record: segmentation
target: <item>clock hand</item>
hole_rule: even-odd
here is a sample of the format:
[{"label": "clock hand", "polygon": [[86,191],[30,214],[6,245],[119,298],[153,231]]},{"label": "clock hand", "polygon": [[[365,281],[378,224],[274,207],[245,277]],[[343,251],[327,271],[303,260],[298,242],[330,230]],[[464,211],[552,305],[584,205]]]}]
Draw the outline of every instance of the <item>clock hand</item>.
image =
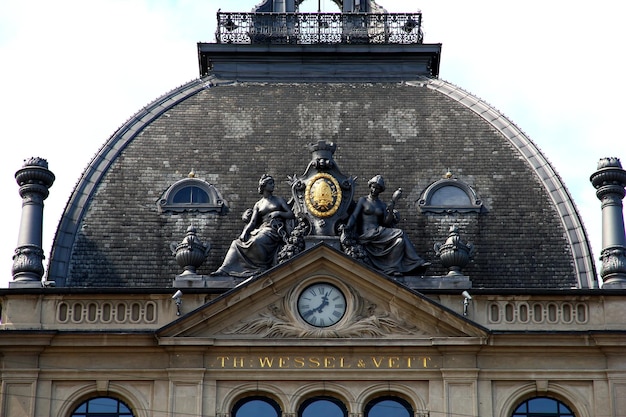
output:
[{"label": "clock hand", "polygon": [[328,296],[329,295],[325,294],[322,299],[323,301],[321,305],[317,308],[317,312],[320,313],[322,312],[323,308],[329,304],[328,300]]},{"label": "clock hand", "polygon": [[329,304],[327,295],[324,295],[322,299],[322,303],[317,307],[309,310],[305,313],[303,315],[305,318],[312,314],[316,312],[321,313],[324,307]]}]

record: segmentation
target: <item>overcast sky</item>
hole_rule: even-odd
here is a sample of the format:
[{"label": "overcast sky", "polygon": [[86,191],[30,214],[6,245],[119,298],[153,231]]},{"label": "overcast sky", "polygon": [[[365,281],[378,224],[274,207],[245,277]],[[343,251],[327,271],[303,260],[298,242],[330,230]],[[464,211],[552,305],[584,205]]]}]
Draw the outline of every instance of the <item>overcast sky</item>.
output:
[{"label": "overcast sky", "polygon": [[[214,42],[216,11],[250,11],[261,0],[54,0],[0,0],[0,137],[4,148],[0,155],[0,188],[7,198],[3,204],[2,238],[0,242],[0,287],[6,287],[11,279],[12,256],[17,243],[22,202],[13,176],[29,156],[46,158],[57,179],[45,203],[43,244],[47,262],[56,227],[72,189],[93,156],[122,123],[147,104],[172,89],[198,77],[196,41]],[[626,95],[626,60],[624,54],[626,3],[614,0],[578,1],[552,0],[508,1],[474,0],[379,0],[389,12],[422,11],[425,43],[443,43],[440,78],[459,86],[493,105],[520,127],[534,141],[552,163],[573,195],[589,234],[595,259],[601,250],[601,210],[588,177],[596,168],[599,157],[619,156],[626,167],[626,134],[621,124],[625,117],[623,100]],[[318,0],[305,0],[301,11],[317,11]],[[330,0],[321,0],[322,11],[333,12],[339,10]]]}]

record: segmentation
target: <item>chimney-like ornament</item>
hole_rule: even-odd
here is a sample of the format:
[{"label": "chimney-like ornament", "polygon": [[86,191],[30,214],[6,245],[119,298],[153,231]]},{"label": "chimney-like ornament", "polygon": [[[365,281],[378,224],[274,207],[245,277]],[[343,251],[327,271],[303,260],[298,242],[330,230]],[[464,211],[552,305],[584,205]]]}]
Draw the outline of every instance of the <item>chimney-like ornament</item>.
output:
[{"label": "chimney-like ornament", "polygon": [[622,201],[626,194],[626,172],[622,167],[619,159],[614,157],[601,158],[598,164],[598,170],[589,178],[596,190],[596,195],[601,202],[602,214],[602,248],[600,258],[602,262],[600,274],[603,281],[602,288],[611,289],[626,289],[626,232],[625,232]]},{"label": "chimney-like ornament", "polygon": [[43,261],[44,257],[42,246],[43,212],[44,200],[49,196],[49,189],[55,181],[55,175],[48,168],[48,164],[45,159],[34,157],[25,160],[22,168],[16,172],[15,177],[19,187],[19,193],[22,198],[22,212],[17,246],[13,259],[12,273],[13,281],[9,283],[9,287],[41,287],[44,273]]}]

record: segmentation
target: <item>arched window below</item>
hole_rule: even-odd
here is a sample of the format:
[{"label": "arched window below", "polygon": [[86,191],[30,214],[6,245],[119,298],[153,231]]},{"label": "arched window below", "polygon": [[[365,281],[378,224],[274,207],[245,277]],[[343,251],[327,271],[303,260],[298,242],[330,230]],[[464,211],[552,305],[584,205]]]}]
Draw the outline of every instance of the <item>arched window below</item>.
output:
[{"label": "arched window below", "polygon": [[511,417],[575,417],[575,415],[567,405],[555,399],[546,397],[536,397],[525,401],[516,408]]},{"label": "arched window below", "polygon": [[212,212],[222,215],[226,214],[228,209],[223,199],[217,189],[206,181],[195,178],[186,178],[175,183],[166,190],[158,202],[158,207],[160,212],[169,212],[178,213],[187,211]]},{"label": "arched window below", "polygon": [[302,404],[299,410],[298,417],[347,417],[348,414],[347,409],[343,403],[336,398],[323,396],[325,397],[316,397],[309,399]]},{"label": "arched window below", "polygon": [[134,415],[128,406],[120,400],[110,397],[98,397],[87,400],[78,406],[71,415],[71,417],[134,417]]},{"label": "arched window below", "polygon": [[364,417],[414,417],[414,412],[410,404],[404,400],[396,397],[380,397],[368,403],[365,408]]},{"label": "arched window below", "polygon": [[279,405],[273,400],[265,397],[257,396],[249,397],[242,399],[236,403],[232,410],[231,415],[233,417],[280,417],[282,414]]}]

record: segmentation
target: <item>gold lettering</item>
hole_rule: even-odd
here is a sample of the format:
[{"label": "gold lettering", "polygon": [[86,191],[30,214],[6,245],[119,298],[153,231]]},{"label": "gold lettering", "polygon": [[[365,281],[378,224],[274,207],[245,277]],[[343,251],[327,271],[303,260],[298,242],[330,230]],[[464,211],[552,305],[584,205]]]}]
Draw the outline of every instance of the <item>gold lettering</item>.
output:
[{"label": "gold lettering", "polygon": [[274,358],[266,357],[259,357],[259,363],[262,368],[269,367],[267,368],[271,368],[273,366],[273,362]]},{"label": "gold lettering", "polygon": [[390,357],[389,356],[388,363],[389,368],[399,368],[399,364],[400,358],[398,357]]},{"label": "gold lettering", "polygon": [[294,364],[295,368],[304,368],[305,364],[305,358],[303,357],[295,357],[294,360]]},{"label": "gold lettering", "polygon": [[371,356],[367,357],[351,356],[309,356],[304,356],[216,356],[213,366],[220,368],[243,369],[247,367],[254,367],[270,369],[276,368],[287,369],[316,369],[320,368],[327,369],[350,369],[354,368],[365,369],[427,369],[433,367],[433,359],[429,356]]},{"label": "gold lettering", "polygon": [[345,363],[345,359],[344,357],[340,357],[340,368],[351,368],[351,365]]},{"label": "gold lettering", "polygon": [[289,368],[289,357],[279,357],[279,368]]},{"label": "gold lettering", "polygon": [[371,357],[372,361],[376,368],[379,368],[381,365],[384,358],[382,358],[382,357],[377,360],[377,358],[375,357]]}]

